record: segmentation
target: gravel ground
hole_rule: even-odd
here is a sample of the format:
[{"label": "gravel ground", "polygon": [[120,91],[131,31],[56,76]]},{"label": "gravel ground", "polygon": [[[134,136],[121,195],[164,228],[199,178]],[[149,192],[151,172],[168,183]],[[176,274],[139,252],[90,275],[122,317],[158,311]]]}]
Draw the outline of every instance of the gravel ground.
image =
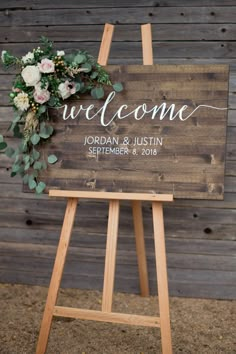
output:
[{"label": "gravel ground", "polygon": [[[183,298],[170,298],[170,302],[173,348],[173,353],[216,354],[231,354],[236,353],[236,301],[227,301]],[[54,318],[48,346],[47,354],[154,354],[161,353],[159,329],[144,327],[137,327],[61,318]],[[47,287],[0,284],[0,306],[1,310],[0,323],[0,354],[34,354],[47,293]],[[136,295],[116,293],[113,302],[113,311],[149,315],[156,315],[158,310],[157,305],[157,297],[142,298]],[[100,309],[102,296],[101,292],[70,289],[61,289],[57,304],[92,309]]]}]

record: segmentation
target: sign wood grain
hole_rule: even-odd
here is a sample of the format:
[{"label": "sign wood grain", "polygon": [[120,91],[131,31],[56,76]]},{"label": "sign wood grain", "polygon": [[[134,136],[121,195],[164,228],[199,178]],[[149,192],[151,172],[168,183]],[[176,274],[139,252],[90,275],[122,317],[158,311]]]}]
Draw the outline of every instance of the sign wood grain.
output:
[{"label": "sign wood grain", "polygon": [[111,73],[112,81],[121,81],[125,89],[120,93],[108,92],[103,100],[93,100],[87,96],[77,100],[65,101],[67,106],[51,112],[56,133],[44,151],[58,155],[58,162],[45,172],[43,178],[49,188],[80,190],[98,190],[132,192],[173,193],[175,198],[208,199],[223,199],[227,113],[228,87],[228,74],[229,70],[227,65],[157,65],[149,66],[131,65],[129,66],[108,66],[107,70]]}]

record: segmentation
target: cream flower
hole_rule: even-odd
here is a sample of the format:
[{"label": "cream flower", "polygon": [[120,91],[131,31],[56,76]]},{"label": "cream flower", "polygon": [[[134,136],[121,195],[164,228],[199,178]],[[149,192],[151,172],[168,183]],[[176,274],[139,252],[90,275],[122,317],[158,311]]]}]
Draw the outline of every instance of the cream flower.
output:
[{"label": "cream flower", "polygon": [[51,73],[55,71],[55,65],[53,61],[49,59],[46,58],[41,60],[41,63],[38,64],[38,69],[39,67],[40,72],[45,73]]},{"label": "cream flower", "polygon": [[29,52],[24,56],[22,58],[23,63],[31,63],[34,59],[34,54],[31,52]]},{"label": "cream flower", "polygon": [[60,84],[58,87],[59,92],[63,100],[66,99],[76,92],[76,90],[75,83],[67,80],[65,82]]},{"label": "cream flower", "polygon": [[62,49],[61,51],[57,51],[57,56],[64,56],[65,54],[65,53]]},{"label": "cream flower", "polygon": [[1,52],[1,59],[4,64],[5,62],[5,56],[7,52],[8,51],[4,50]]},{"label": "cream flower", "polygon": [[30,106],[29,101],[28,94],[27,94],[24,92],[20,92],[13,100],[15,105],[18,109],[22,111],[26,111],[29,107]]},{"label": "cream flower", "polygon": [[26,86],[34,86],[39,82],[41,78],[41,74],[37,66],[32,65],[28,65],[23,69],[21,74],[26,84]]}]

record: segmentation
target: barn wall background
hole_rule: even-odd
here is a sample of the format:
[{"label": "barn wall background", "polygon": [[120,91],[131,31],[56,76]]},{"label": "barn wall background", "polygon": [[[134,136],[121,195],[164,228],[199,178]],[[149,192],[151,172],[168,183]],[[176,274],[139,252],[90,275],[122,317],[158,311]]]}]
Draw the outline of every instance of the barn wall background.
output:
[{"label": "barn wall background", "polygon": [[[236,297],[236,132],[236,1],[230,0],[221,1],[217,0],[121,0],[117,1],[99,0],[69,0],[65,1],[33,0],[0,0],[0,48],[11,51],[17,55],[23,55],[37,45],[41,35],[47,36],[54,41],[58,49],[76,48],[85,49],[95,56],[98,54],[104,23],[108,22],[116,25],[109,64],[123,64],[142,63],[140,24],[152,23],[154,57],[156,63],[184,64],[197,63],[230,63],[229,112],[228,121],[224,201],[178,200],[172,205],[166,205],[165,210],[166,239],[170,295],[232,299]],[[65,202],[23,193],[20,179],[9,177],[9,160],[0,154],[0,282],[48,285],[50,277],[64,212]],[[63,286],[70,287],[102,289],[107,212],[107,203],[82,202],[79,209],[63,279]],[[123,204],[121,214],[116,275],[116,290],[135,292],[139,291],[138,275],[131,212],[129,204]],[[0,132],[5,131],[12,116],[12,109],[8,103],[8,94],[13,78],[13,72],[6,72],[0,67]],[[151,291],[156,293],[154,253],[150,204],[144,204],[145,233]]]}]

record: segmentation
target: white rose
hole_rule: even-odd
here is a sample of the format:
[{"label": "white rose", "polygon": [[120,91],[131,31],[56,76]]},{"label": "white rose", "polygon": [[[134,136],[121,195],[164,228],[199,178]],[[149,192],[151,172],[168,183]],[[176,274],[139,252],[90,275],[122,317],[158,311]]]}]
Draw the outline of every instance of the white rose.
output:
[{"label": "white rose", "polygon": [[65,54],[65,53],[62,49],[61,51],[57,51],[57,56],[64,56]]},{"label": "white rose", "polygon": [[14,101],[13,99],[15,105],[19,110],[24,111],[28,109],[30,105],[29,102],[28,94],[24,93],[26,92],[20,92],[22,93],[18,93],[18,94],[14,99]]},{"label": "white rose", "polygon": [[66,99],[76,92],[75,83],[73,82],[69,82],[68,80],[63,83],[61,83],[58,87],[59,92],[63,100]]},{"label": "white rose", "polygon": [[34,59],[34,54],[31,52],[29,52],[24,56],[22,58],[23,63],[31,63]]},{"label": "white rose", "polygon": [[38,64],[38,69],[39,67],[40,72],[45,73],[51,73],[55,71],[55,65],[53,61],[49,59],[46,58],[41,60],[41,63]]},{"label": "white rose", "polygon": [[21,74],[26,84],[26,86],[34,86],[39,82],[41,78],[41,74],[37,66],[32,65],[28,65],[23,69]]}]

